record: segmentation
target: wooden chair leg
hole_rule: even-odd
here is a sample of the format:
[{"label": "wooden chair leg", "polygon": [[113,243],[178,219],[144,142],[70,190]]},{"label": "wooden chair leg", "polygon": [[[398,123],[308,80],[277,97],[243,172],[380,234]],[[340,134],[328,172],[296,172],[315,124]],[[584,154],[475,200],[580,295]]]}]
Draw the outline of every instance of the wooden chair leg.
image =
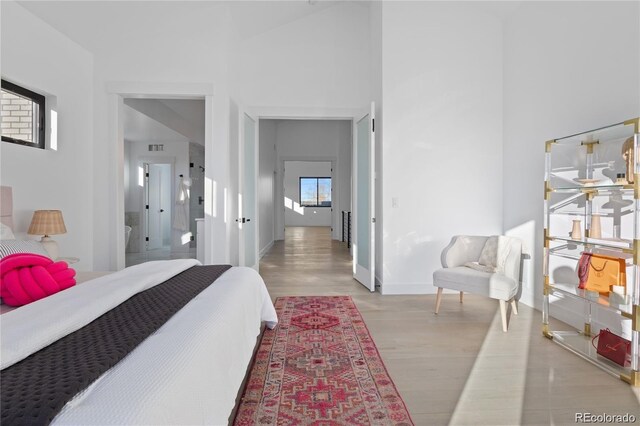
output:
[{"label": "wooden chair leg", "polygon": [[443,288],[439,287],[438,288],[437,292],[436,301],[435,314],[438,314],[441,301],[442,294]]},{"label": "wooden chair leg", "polygon": [[518,315],[517,301],[514,297],[511,301],[511,305],[513,313],[516,315]]},{"label": "wooden chair leg", "polygon": [[503,332],[507,332],[507,312],[506,301],[504,300],[499,300],[501,315]]},{"label": "wooden chair leg", "polygon": [[461,290],[459,296],[460,303],[463,303],[463,294],[464,294]]}]

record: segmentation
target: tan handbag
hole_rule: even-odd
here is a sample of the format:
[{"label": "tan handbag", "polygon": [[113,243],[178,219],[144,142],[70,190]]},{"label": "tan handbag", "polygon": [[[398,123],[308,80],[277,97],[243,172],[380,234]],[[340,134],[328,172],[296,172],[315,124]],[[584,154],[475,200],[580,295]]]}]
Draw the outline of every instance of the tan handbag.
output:
[{"label": "tan handbag", "polygon": [[608,294],[611,290],[611,286],[626,286],[626,265],[624,259],[617,258],[593,253],[590,257],[588,275],[585,285],[585,289],[591,291]]}]

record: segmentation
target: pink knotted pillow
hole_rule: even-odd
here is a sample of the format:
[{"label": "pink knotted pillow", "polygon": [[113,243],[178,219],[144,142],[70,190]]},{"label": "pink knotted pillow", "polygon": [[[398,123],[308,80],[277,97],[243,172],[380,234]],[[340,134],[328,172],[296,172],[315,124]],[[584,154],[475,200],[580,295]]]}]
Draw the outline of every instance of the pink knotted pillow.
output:
[{"label": "pink knotted pillow", "polygon": [[12,306],[21,306],[48,296],[75,285],[75,270],[68,267],[67,263],[63,261],[55,262],[46,256],[30,253],[17,253],[5,257],[0,260],[0,296],[5,304]]}]

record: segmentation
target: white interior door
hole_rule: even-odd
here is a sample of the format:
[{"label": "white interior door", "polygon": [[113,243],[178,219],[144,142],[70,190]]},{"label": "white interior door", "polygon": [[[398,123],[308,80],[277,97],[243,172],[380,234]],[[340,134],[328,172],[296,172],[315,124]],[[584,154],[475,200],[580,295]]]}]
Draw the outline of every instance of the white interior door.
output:
[{"label": "white interior door", "polygon": [[163,245],[162,220],[163,209],[162,208],[162,169],[152,164],[144,163],[145,172],[146,218],[147,227],[146,242],[147,250],[160,249]]},{"label": "white interior door", "polygon": [[237,219],[239,230],[239,249],[240,253],[239,260],[241,266],[246,266],[258,270],[258,261],[257,216],[257,171],[258,163],[256,129],[256,121],[247,114],[243,114],[241,124],[241,133],[239,179],[241,189],[238,198],[238,206],[239,218]]},{"label": "white interior door", "polygon": [[371,291],[375,291],[375,159],[375,135],[374,131],[375,107],[373,102],[369,112],[356,122],[353,161],[354,188],[353,193],[354,214],[353,265],[354,278],[361,283]]}]

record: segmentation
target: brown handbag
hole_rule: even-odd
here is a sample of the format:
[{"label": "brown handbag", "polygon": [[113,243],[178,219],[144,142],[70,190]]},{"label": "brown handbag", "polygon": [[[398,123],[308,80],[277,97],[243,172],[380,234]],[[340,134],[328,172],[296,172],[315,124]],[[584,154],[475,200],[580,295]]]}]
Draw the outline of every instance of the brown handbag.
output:
[{"label": "brown handbag", "polygon": [[[588,269],[586,279],[584,283],[584,287],[579,287],[591,291],[595,291],[601,293],[608,294],[611,290],[611,286],[626,286],[626,265],[624,259],[598,254],[591,254],[588,261]],[[582,258],[580,267],[586,267],[585,263]]]}]

